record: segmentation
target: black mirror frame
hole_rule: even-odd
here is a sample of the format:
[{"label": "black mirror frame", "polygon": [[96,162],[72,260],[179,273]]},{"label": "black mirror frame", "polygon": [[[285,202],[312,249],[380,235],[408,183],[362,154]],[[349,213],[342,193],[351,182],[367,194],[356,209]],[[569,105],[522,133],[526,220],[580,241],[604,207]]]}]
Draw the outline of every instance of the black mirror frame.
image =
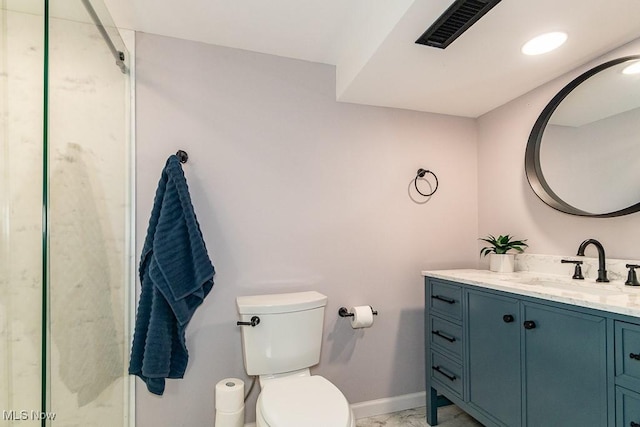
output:
[{"label": "black mirror frame", "polygon": [[626,208],[612,212],[600,214],[595,214],[578,209],[562,200],[549,186],[542,173],[540,162],[540,146],[544,131],[553,113],[559,105],[575,88],[594,75],[613,66],[632,60],[640,60],[640,55],[631,55],[606,62],[591,69],[576,78],[559,91],[546,106],[536,121],[529,136],[525,154],[525,168],[526,176],[530,186],[536,195],[547,205],[562,212],[579,216],[605,218],[615,217],[630,214],[640,211],[640,202]]}]

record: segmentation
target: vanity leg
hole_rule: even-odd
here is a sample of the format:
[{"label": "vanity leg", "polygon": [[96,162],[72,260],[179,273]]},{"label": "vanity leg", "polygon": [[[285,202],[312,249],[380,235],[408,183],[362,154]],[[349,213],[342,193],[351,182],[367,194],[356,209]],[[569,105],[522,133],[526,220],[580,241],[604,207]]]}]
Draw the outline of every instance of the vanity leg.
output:
[{"label": "vanity leg", "polygon": [[426,406],[426,413],[427,423],[431,426],[436,426],[438,422],[437,421],[437,416],[438,402],[437,391],[433,388],[429,388],[427,393]]}]

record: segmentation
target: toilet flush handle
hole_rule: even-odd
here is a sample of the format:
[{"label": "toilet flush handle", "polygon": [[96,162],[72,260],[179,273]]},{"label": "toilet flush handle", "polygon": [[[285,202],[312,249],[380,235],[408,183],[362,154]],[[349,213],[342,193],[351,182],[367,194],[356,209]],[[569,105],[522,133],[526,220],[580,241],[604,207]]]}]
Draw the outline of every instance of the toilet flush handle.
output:
[{"label": "toilet flush handle", "polygon": [[258,325],[260,322],[260,318],[257,316],[253,316],[249,322],[238,321],[237,324],[239,326],[250,326],[254,327]]}]

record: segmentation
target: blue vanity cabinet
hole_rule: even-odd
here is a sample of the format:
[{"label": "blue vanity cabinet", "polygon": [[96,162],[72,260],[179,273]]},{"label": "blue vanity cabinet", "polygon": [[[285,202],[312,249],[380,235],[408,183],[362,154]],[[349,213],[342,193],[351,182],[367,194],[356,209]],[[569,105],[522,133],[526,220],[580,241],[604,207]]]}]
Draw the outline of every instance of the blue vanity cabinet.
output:
[{"label": "blue vanity cabinet", "polygon": [[606,319],[602,317],[562,308],[529,302],[522,302],[523,324],[531,323],[523,328],[523,381],[525,386],[524,407],[527,426],[586,426],[600,427],[607,426],[607,362]]},{"label": "blue vanity cabinet", "polygon": [[621,387],[616,387],[616,427],[640,427],[640,394]]},{"label": "blue vanity cabinet", "polygon": [[426,349],[425,356],[427,389],[431,390],[433,403],[427,407],[427,422],[431,425],[437,424],[437,402],[436,389],[458,402],[465,401],[465,374],[466,368],[464,364],[464,335],[463,326],[464,318],[463,311],[462,286],[451,282],[431,279],[425,295],[426,314],[425,319],[425,331]]},{"label": "blue vanity cabinet", "polygon": [[615,366],[616,384],[626,387],[630,389],[640,390],[640,325],[630,323],[621,321],[615,321]]},{"label": "blue vanity cabinet", "polygon": [[469,290],[467,299],[468,303],[469,391],[469,404],[473,407],[498,423],[511,427],[521,426],[522,411],[521,362],[521,336],[520,305],[517,299]]},{"label": "blue vanity cabinet", "polygon": [[615,373],[616,395],[616,427],[640,427],[640,325],[621,321],[615,321]]},{"label": "blue vanity cabinet", "polygon": [[[433,297],[433,284],[457,286],[461,293],[461,312],[459,317],[462,328],[462,356],[459,361],[462,372],[458,388],[462,392],[454,393],[432,374],[427,374],[427,423],[437,425],[437,394],[446,397],[488,427],[522,427],[559,426],[604,427],[609,425],[608,404],[609,381],[607,375],[607,318],[591,311],[537,299],[426,277],[426,296]],[[440,314],[427,305],[426,309],[425,326],[431,326]],[[440,352],[428,336],[426,355]],[[636,402],[629,399],[628,408],[632,408]],[[428,363],[433,363],[432,357],[427,356]]]},{"label": "blue vanity cabinet", "polygon": [[500,424],[512,427],[524,425],[531,426],[588,426],[601,427],[607,425],[606,332],[606,322],[604,318],[487,292],[468,290],[469,384],[469,404]]},{"label": "blue vanity cabinet", "polygon": [[640,426],[640,394],[621,387],[616,387],[616,427],[636,427]]}]

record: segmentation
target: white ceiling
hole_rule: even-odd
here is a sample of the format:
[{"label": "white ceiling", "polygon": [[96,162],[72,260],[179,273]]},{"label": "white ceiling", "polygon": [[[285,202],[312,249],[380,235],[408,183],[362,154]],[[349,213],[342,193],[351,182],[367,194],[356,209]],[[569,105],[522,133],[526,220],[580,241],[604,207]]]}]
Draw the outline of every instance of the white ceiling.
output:
[{"label": "white ceiling", "polygon": [[[336,65],[336,97],[338,101],[399,108],[471,117],[477,117],[623,44],[640,37],[640,0],[503,0],[445,50],[414,44],[416,40],[454,0],[181,0],[104,0],[118,27],[173,37],[328,64]],[[549,31],[565,31],[570,35],[567,43],[556,51],[536,57],[526,57],[520,53],[520,46],[533,36]]]}]

